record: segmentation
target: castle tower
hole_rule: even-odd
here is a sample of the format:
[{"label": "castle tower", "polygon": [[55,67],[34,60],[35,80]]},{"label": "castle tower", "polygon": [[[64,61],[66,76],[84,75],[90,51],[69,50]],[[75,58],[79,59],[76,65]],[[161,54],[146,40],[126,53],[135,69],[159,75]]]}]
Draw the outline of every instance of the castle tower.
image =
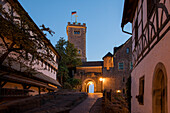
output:
[{"label": "castle tower", "polygon": [[74,23],[72,25],[69,21],[66,29],[66,30],[68,37],[68,41],[73,44],[74,44],[74,45],[78,50],[78,54],[80,54],[80,57],[83,63],[84,62],[86,61],[86,25],[84,22],[82,26],[81,23],[72,22]]}]

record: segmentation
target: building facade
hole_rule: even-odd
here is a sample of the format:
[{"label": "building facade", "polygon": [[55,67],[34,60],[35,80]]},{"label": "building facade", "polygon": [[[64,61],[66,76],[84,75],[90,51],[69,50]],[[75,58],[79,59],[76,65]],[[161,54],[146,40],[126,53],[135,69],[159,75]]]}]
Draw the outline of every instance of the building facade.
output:
[{"label": "building facade", "polygon": [[104,84],[104,89],[108,90],[112,89],[112,91],[118,92],[124,95],[126,92],[126,84],[127,80],[130,75],[132,68],[133,68],[132,63],[132,54],[131,47],[132,41],[130,37],[126,42],[118,47],[114,47],[114,52],[113,56],[110,52],[103,57],[104,62],[103,69],[103,78],[105,79]]},{"label": "building facade", "polygon": [[81,66],[77,67],[76,68],[76,74],[75,72],[74,78],[80,79],[82,82],[82,84],[78,89],[83,92],[89,92],[89,85],[93,84],[94,86],[94,93],[103,91],[104,90],[103,83],[101,82],[104,82],[99,79],[102,78],[102,73],[103,61],[89,61],[87,62],[83,62],[83,64]]},{"label": "building facade", "polygon": [[[125,0],[124,7],[122,22],[122,30],[129,21],[132,23],[132,59],[134,68],[131,74],[132,79],[131,88],[132,99],[131,100],[131,112],[134,113],[170,113],[170,60],[169,62],[170,54],[170,50],[169,46],[170,42],[170,31],[169,33],[170,27],[170,0],[138,0],[140,1],[132,0]],[[127,32],[123,30],[124,32],[129,33]]]},{"label": "building facade", "polygon": [[87,61],[86,60],[86,30],[87,28],[85,23],[84,22],[81,26],[81,23],[72,22],[74,23],[72,25],[69,21],[68,24],[66,28],[68,39],[69,42],[73,44],[74,44],[74,45],[78,50],[78,54],[79,54],[82,61],[83,62]]},{"label": "building facade", "polygon": [[83,92],[88,92],[89,83],[93,83],[94,85],[94,92],[101,92],[105,90],[111,90],[118,93],[125,95],[126,91],[126,83],[132,69],[132,54],[131,47],[132,41],[130,37],[125,43],[118,47],[115,47],[114,50],[114,54],[112,54],[109,52],[103,57],[103,61],[91,61],[83,62],[82,66],[76,67],[76,72],[74,76],[74,77],[82,80],[82,85],[78,88]]},{"label": "building facade", "polygon": [[[13,26],[13,30],[20,30],[21,35],[23,36],[22,33],[27,35],[29,37],[23,37],[23,41],[22,39],[21,42],[17,42],[17,39],[14,44],[14,37],[10,37],[16,35],[10,35],[12,34],[7,35],[3,32],[0,32],[0,44],[1,42],[0,51],[0,57],[3,58],[1,57],[7,53],[8,53],[7,56],[0,66],[0,96],[2,97],[0,101],[6,100],[12,98],[17,98],[24,97],[32,95],[40,94],[58,90],[58,87],[62,87],[56,79],[57,78],[58,64],[60,57],[60,56],[56,50],[40,29],[38,27],[23,8],[20,3],[16,0],[15,1],[11,0],[0,0],[0,4],[6,13],[7,15],[4,15],[4,13],[0,13],[0,17],[1,25],[5,24],[4,22],[9,25]],[[35,55],[31,54],[24,49],[25,48],[28,46],[31,48],[31,46],[26,42],[24,42],[24,38],[31,38],[33,41],[35,37],[36,38],[38,39],[34,41],[38,41],[37,45],[31,45],[36,47],[33,48],[38,48]],[[12,47],[13,44],[14,48],[12,49],[16,51],[8,52],[11,49],[7,47]],[[7,16],[12,18],[12,20],[7,20]],[[41,43],[48,51],[42,48]],[[38,54],[42,54],[42,56],[37,57]],[[23,59],[19,56],[23,55]],[[32,44],[31,39],[29,44]],[[26,25],[22,23],[27,22]],[[48,59],[49,56],[52,59]],[[20,49],[20,50],[17,51],[17,49]],[[21,20],[24,19],[26,20]],[[8,27],[10,26],[5,26]],[[12,32],[14,31],[9,31]]]}]

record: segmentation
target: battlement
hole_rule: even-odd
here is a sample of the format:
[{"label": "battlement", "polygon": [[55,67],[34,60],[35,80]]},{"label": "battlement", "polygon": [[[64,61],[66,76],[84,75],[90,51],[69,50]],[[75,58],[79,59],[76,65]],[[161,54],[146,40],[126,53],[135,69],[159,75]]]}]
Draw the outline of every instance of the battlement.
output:
[{"label": "battlement", "polygon": [[82,23],[84,24],[73,22],[74,23],[68,22],[68,26],[79,26],[86,27],[86,23]]}]

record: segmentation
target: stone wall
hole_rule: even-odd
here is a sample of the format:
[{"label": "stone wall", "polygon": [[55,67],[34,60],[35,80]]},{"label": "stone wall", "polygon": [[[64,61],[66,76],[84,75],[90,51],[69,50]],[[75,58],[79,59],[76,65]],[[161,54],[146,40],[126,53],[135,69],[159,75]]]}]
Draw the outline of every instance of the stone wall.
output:
[{"label": "stone wall", "polygon": [[[117,90],[121,90],[122,93],[125,93],[126,89],[126,85],[127,79],[130,75],[131,71],[132,70],[130,66],[131,66],[132,58],[132,45],[131,47],[132,42],[131,37],[130,39],[120,46],[119,47],[115,47],[114,50],[113,60],[114,66],[112,69],[111,66],[109,70],[108,70],[105,68],[103,68],[103,77],[106,78],[104,82],[104,88],[107,89],[112,89],[113,91]],[[123,65],[123,70],[120,70],[119,67],[119,63],[122,62],[123,62],[124,66]],[[127,48],[129,49],[128,54],[127,52]]]},{"label": "stone wall", "polygon": [[[69,21],[67,27],[68,41],[73,44],[74,44],[74,45],[78,50],[78,52],[81,56],[80,57],[84,63],[86,60],[86,26],[85,22],[82,26],[80,23],[75,23],[71,24]],[[79,31],[79,34],[76,34],[74,33],[75,31]]]}]

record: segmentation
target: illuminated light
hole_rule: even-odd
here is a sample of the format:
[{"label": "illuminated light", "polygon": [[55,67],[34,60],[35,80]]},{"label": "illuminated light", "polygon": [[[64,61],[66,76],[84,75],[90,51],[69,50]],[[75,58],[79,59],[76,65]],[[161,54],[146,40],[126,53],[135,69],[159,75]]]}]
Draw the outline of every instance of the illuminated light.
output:
[{"label": "illuminated light", "polygon": [[101,78],[98,80],[102,81],[105,79]]},{"label": "illuminated light", "polygon": [[52,87],[56,88],[58,87],[51,84],[47,84]]},{"label": "illuminated light", "polygon": [[121,93],[121,90],[116,90],[116,93]]}]

